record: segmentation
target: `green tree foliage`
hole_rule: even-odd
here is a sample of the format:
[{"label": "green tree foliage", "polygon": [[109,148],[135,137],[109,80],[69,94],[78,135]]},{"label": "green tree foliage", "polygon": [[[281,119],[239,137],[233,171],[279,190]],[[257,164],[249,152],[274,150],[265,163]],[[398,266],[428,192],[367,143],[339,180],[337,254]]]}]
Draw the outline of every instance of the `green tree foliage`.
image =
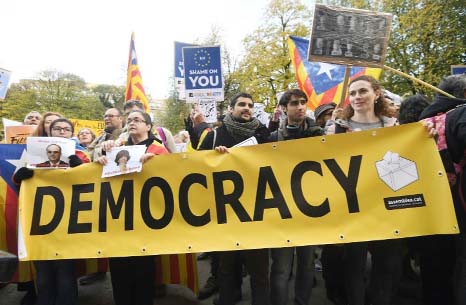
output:
[{"label": "green tree foliage", "polygon": [[[393,14],[392,28],[385,65],[408,74],[436,86],[443,76],[450,75],[450,65],[462,64],[466,62],[466,14],[464,0],[439,1],[435,0],[330,0],[321,2],[325,4],[358,8],[384,12]],[[432,93],[429,89],[395,73],[385,71],[382,80],[385,87],[399,94]]]},{"label": "green tree foliage", "polygon": [[[438,85],[442,77],[450,74],[450,65],[466,63],[466,13],[464,1],[460,0],[443,1],[429,0],[383,0],[383,10],[394,14],[392,28],[386,65],[411,75],[433,85]],[[400,93],[409,93],[426,92],[427,89],[407,79],[392,73],[385,73],[384,80],[387,86]]]},{"label": "green tree foliage", "polygon": [[206,38],[197,40],[196,44],[209,46],[210,45],[221,45],[222,78],[223,78],[225,100],[221,102],[217,103],[217,109],[219,114],[223,114],[227,108],[229,98],[233,96],[238,90],[239,86],[235,79],[233,74],[237,67],[237,61],[232,55],[230,51],[225,44],[222,38],[222,29],[217,26],[212,26],[210,32]]},{"label": "green tree foliage", "polygon": [[99,98],[99,100],[105,108],[110,108],[114,107],[122,109],[123,107],[125,96],[125,86],[118,86],[101,84],[91,88],[91,89],[94,94]]},{"label": "green tree foliage", "polygon": [[155,124],[167,128],[174,134],[185,129],[184,118],[188,117],[191,107],[184,101],[178,99],[177,93],[174,87],[170,93],[170,97],[167,99],[165,104],[166,108],[162,110],[156,111],[154,121]]},{"label": "green tree foliage", "polygon": [[105,108],[122,105],[125,88],[120,86],[102,85],[91,87],[80,77],[72,74],[59,72],[54,70],[47,70],[39,73],[35,79],[25,79],[11,85],[5,100],[1,102],[0,115],[5,118],[22,121],[24,117],[29,111],[33,110],[41,112],[52,111],[58,112],[69,118],[76,118],[94,120],[101,120]]},{"label": "green tree foliage", "polygon": [[299,0],[272,0],[269,5],[263,18],[264,22],[258,29],[244,39],[245,55],[234,74],[237,84],[238,90],[245,91],[253,95],[256,102],[264,102],[269,110],[276,105],[276,94],[287,89],[291,86],[296,86],[295,81],[295,77],[292,70],[287,41],[289,35],[294,35],[304,37],[308,37],[310,26],[310,10]]}]

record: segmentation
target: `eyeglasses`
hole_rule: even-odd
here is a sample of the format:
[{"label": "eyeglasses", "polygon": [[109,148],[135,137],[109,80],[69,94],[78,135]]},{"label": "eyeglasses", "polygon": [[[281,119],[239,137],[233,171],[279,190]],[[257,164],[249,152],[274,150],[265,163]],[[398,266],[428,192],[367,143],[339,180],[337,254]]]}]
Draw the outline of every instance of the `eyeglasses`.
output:
[{"label": "eyeglasses", "polygon": [[26,119],[31,120],[33,119],[40,120],[40,117],[38,116],[27,116]]},{"label": "eyeglasses", "polygon": [[146,121],[138,118],[133,118],[135,119],[127,119],[126,123],[129,125],[130,124],[134,122],[136,124],[142,123],[146,123]]},{"label": "eyeglasses", "polygon": [[72,129],[69,127],[62,127],[64,128],[56,126],[52,128],[53,131],[62,132],[72,132]]},{"label": "eyeglasses", "polygon": [[57,154],[61,152],[58,151],[47,151],[48,154]]},{"label": "eyeglasses", "polygon": [[111,119],[115,117],[120,117],[120,115],[106,114],[102,117],[105,119],[106,118],[110,118]]}]

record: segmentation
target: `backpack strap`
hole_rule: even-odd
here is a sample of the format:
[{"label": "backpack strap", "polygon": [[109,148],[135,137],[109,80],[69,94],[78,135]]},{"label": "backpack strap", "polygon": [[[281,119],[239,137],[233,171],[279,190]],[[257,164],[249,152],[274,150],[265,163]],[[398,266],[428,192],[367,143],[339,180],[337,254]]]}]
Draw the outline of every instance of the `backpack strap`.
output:
[{"label": "backpack strap", "polygon": [[215,149],[215,145],[217,133],[217,130],[215,129],[213,129],[214,136],[213,137],[212,149]]}]

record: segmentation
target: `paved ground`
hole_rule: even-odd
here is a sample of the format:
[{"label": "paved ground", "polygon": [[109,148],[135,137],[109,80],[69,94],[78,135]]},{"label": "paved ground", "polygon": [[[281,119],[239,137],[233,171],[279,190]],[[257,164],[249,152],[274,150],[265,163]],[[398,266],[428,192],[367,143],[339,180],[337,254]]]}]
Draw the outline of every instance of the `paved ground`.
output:
[{"label": "paved ground", "polygon": [[[112,292],[109,273],[106,279],[95,283],[91,285],[79,286],[79,305],[113,305]],[[212,304],[213,297],[203,301],[198,301],[193,293],[188,289],[182,286],[174,285],[168,285],[166,297],[154,300],[154,304],[161,305],[197,305]],[[0,289],[0,305],[19,305],[24,292],[17,292],[16,285],[12,284]],[[321,272],[316,272],[317,278],[317,287],[313,289],[310,305],[334,305],[325,298],[325,290]],[[412,285],[403,285],[404,297],[398,297],[393,305],[420,305],[418,299],[406,297],[406,294],[412,294],[416,292],[418,287]],[[209,272],[209,260],[198,261],[200,287],[204,284]],[[249,281],[247,276],[243,282],[243,300],[237,305],[245,305],[250,304],[251,300]],[[293,304],[292,300],[293,294],[290,290],[290,296],[289,305]],[[293,279],[291,279],[290,287],[293,287]]]}]

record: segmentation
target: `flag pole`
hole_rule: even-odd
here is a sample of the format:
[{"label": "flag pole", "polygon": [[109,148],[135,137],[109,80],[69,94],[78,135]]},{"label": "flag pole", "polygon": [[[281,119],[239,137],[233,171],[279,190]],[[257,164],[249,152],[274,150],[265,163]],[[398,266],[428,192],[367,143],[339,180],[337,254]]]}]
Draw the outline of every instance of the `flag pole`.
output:
[{"label": "flag pole", "polygon": [[454,98],[456,97],[432,85],[414,77],[405,73],[385,65],[384,64],[383,68],[401,76],[409,79],[414,81],[431,89],[450,98]]},{"label": "flag pole", "polygon": [[341,96],[338,108],[342,108],[344,104],[346,98],[346,94],[349,80],[351,67],[349,66],[345,66],[345,72],[344,79],[343,83]]}]

